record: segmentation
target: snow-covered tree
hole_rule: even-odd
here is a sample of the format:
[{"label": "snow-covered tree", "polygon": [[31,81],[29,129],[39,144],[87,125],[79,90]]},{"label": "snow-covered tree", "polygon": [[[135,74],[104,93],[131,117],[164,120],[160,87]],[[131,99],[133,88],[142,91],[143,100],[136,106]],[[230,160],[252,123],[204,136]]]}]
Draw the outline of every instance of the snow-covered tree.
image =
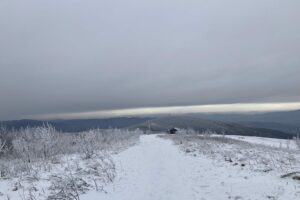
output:
[{"label": "snow-covered tree", "polygon": [[4,139],[4,135],[6,135],[7,133],[7,131],[5,127],[4,126],[0,126],[0,154],[5,152],[6,150],[7,152],[7,143],[5,137]]},{"label": "snow-covered tree", "polygon": [[88,159],[93,157],[98,149],[100,148],[101,142],[99,142],[99,136],[97,135],[97,131],[91,130],[90,131],[81,133],[78,135],[76,144],[77,144],[78,151],[83,154],[85,159]]},{"label": "snow-covered tree", "polygon": [[45,160],[50,159],[54,156],[59,153],[58,139],[58,132],[51,125],[47,124],[43,126],[35,128],[27,128],[20,130],[19,134],[17,134],[17,137],[13,140],[12,145],[13,143],[13,148],[18,155],[25,161],[29,163],[36,159],[41,158]]},{"label": "snow-covered tree", "polygon": [[298,133],[297,135],[294,139],[295,142],[299,150],[300,150],[300,138]]},{"label": "snow-covered tree", "polygon": [[5,149],[6,143],[5,139],[3,142],[2,140],[0,137],[0,153],[6,152],[5,151],[6,147]]}]

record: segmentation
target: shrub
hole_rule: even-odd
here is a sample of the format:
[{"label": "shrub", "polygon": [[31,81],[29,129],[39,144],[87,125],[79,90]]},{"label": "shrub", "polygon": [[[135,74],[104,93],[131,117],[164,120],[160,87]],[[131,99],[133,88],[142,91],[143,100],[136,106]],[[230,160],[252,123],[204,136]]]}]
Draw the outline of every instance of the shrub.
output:
[{"label": "shrub", "polygon": [[48,124],[41,127],[31,128],[26,128],[21,130],[12,141],[13,147],[14,150],[21,159],[25,162],[30,163],[36,160],[42,159],[43,160],[50,160],[56,155],[60,153],[60,149],[58,145],[59,137],[59,133],[55,129],[55,128]]}]

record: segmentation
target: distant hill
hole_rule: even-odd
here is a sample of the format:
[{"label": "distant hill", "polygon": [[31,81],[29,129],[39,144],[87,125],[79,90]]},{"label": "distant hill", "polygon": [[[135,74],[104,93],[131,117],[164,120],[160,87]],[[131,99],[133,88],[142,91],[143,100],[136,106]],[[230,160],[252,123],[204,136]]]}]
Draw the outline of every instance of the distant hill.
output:
[{"label": "distant hill", "polygon": [[264,122],[268,122],[285,124],[296,125],[300,125],[300,110],[295,110],[297,111],[289,111],[275,112],[247,114],[233,114],[229,113],[219,114],[193,114],[192,116],[208,119],[224,121],[233,122],[247,121]]},{"label": "distant hill", "polygon": [[53,125],[58,130],[65,132],[78,132],[96,128],[106,129],[109,128],[131,128],[129,129],[139,128],[145,130],[149,129],[149,123],[150,121],[152,131],[165,131],[172,127],[185,128],[191,128],[199,131],[203,131],[208,129],[220,133],[223,131],[227,134],[245,135],[280,138],[290,138],[300,132],[300,111],[291,111],[289,112],[278,112],[259,114],[193,114],[177,116],[159,117],[155,118],[145,117],[124,117],[101,119],[88,119],[66,120],[52,120],[48,121],[30,120],[17,120],[0,122],[0,125],[4,125],[9,129],[18,129],[26,127],[34,127],[41,126],[46,123]]},{"label": "distant hill", "polygon": [[234,123],[225,123],[225,122],[202,119],[197,117],[181,116],[172,116],[170,117],[165,117],[153,119],[149,121],[131,127],[132,129],[137,128],[144,130],[149,130],[149,125],[152,132],[153,131],[166,131],[172,127],[176,127],[184,129],[190,128],[200,132],[202,131],[209,130],[214,131],[219,134],[223,132],[228,135],[234,135],[257,136],[263,137],[284,138],[291,138],[294,136],[291,134],[275,130],[262,128],[253,128]]},{"label": "distant hill", "polygon": [[55,127],[56,129],[61,131],[64,132],[78,132],[96,128],[104,129],[111,128],[123,128],[131,126],[137,124],[142,123],[152,118],[127,117],[126,117],[121,117],[117,118],[97,119],[63,120],[51,120],[47,121],[31,120],[20,120],[6,121],[0,122],[0,125],[2,125],[9,129],[15,129],[17,130],[21,128],[42,126],[43,124],[48,123]]},{"label": "distant hill", "polygon": [[228,113],[224,114],[195,114],[189,115],[194,117],[220,121],[240,124],[246,126],[258,128],[264,128],[277,130],[294,134],[300,133],[300,109],[295,111],[272,112],[267,113],[253,114],[232,114]]},{"label": "distant hill", "polygon": [[263,128],[276,130],[288,133],[298,135],[296,134],[300,134],[300,125],[294,125],[278,123],[268,122],[261,122],[249,121],[251,122],[245,121],[241,121],[243,122],[235,122],[237,123],[241,125],[242,125],[255,128]]}]

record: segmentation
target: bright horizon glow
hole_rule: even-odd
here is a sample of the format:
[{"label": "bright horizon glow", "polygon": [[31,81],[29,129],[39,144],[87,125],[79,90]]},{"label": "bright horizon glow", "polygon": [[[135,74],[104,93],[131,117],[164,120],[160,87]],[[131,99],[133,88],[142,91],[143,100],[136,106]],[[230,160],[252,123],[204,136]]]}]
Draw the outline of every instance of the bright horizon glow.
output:
[{"label": "bright horizon glow", "polygon": [[27,116],[28,118],[37,119],[82,119],[97,118],[118,117],[122,117],[129,116],[127,117],[138,116],[149,116],[153,115],[174,114],[180,114],[211,113],[244,113],[263,112],[290,111],[300,109],[300,102],[296,102],[292,103],[247,103],[227,104],[205,105],[183,106],[157,107],[136,108],[124,109],[107,110],[86,112],[66,113],[48,114],[43,115],[39,115]]}]

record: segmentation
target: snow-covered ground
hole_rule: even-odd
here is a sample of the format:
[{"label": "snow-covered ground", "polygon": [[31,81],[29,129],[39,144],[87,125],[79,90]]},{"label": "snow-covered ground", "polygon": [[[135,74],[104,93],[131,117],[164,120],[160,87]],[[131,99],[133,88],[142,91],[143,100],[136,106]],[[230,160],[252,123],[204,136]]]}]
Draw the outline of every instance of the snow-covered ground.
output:
[{"label": "snow-covered ground", "polygon": [[298,148],[296,144],[295,145],[295,141],[291,140],[280,139],[272,138],[261,137],[249,136],[230,135],[228,135],[226,136],[226,137],[234,139],[236,139],[244,141],[255,144],[260,144],[269,146],[279,148],[296,149]]},{"label": "snow-covered ground", "polygon": [[[275,169],[267,172],[251,170],[250,168],[224,161],[223,155],[220,152],[231,149],[242,154],[246,153],[246,158],[252,150],[251,148],[247,146],[247,151],[243,152],[234,145],[230,143],[218,146],[212,146],[212,148],[220,147],[219,151],[214,151],[212,156],[207,156],[196,151],[201,145],[189,145],[190,150],[186,151],[180,135],[174,137],[180,138],[180,143],[162,137],[170,138],[169,136],[159,135],[141,135],[139,143],[127,149],[112,156],[116,169],[116,176],[113,182],[108,183],[100,192],[90,188],[76,200],[95,200],[99,199],[108,200],[181,200],[185,199],[190,200],[221,200],[225,199],[240,200],[295,200],[300,199],[300,181],[289,178],[280,178],[282,171]],[[13,182],[10,180],[0,181],[0,193],[9,194],[12,200],[25,200],[19,190],[14,192],[11,190]],[[40,184],[46,186],[50,184],[45,180],[42,179],[38,182],[34,182],[38,189]],[[8,200],[6,195],[0,195],[0,200]],[[213,140],[208,140],[204,143],[210,145]],[[238,138],[234,139],[249,140],[248,137]],[[215,155],[220,153],[220,157]],[[256,137],[255,141],[260,139]],[[193,140],[192,143],[198,143]]]},{"label": "snow-covered ground", "polygon": [[117,200],[121,199],[126,200],[180,200],[184,199],[211,200],[231,199],[238,200],[251,200],[272,199],[293,200],[300,199],[300,182],[290,179],[283,179],[278,175],[271,173],[254,172],[240,167],[233,167],[223,162],[218,163],[211,159],[203,156],[199,156],[187,155],[183,152],[169,140],[164,139],[154,135],[145,135],[141,137],[139,144],[115,156],[114,159],[117,165],[117,177],[114,183],[113,183],[106,188],[107,193],[90,192],[82,196],[83,200],[103,199],[112,200]]}]

